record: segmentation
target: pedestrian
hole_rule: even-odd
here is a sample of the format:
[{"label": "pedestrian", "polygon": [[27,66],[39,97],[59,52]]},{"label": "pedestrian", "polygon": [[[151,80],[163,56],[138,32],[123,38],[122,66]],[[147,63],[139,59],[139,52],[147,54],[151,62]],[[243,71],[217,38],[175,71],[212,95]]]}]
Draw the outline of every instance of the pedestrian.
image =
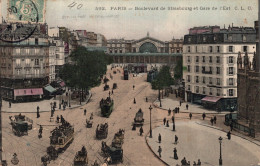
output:
[{"label": "pedestrian", "polygon": [[139,128],[140,136],[142,136],[143,130],[142,125],[140,129]]},{"label": "pedestrian", "polygon": [[213,121],[214,120],[215,125],[216,123],[216,121],[217,119],[215,114]]},{"label": "pedestrian", "polygon": [[232,132],[233,128],[233,122],[231,122],[230,125],[230,129]]},{"label": "pedestrian", "polygon": [[60,117],[61,123],[64,123],[64,119],[62,115]]},{"label": "pedestrian", "polygon": [[9,108],[11,108],[11,101],[9,101]]},{"label": "pedestrian", "polygon": [[161,159],[162,148],[159,146],[158,150],[159,156]]},{"label": "pedestrian", "polygon": [[171,115],[171,111],[169,107],[168,114],[169,117]]},{"label": "pedestrian", "polygon": [[182,102],[181,99],[179,102],[179,103],[181,107]]},{"label": "pedestrian", "polygon": [[84,110],[84,115],[86,115],[86,111],[87,112],[85,108]]},{"label": "pedestrian", "polygon": [[177,160],[178,160],[177,149],[175,147],[173,151],[174,153],[174,159]]},{"label": "pedestrian", "polygon": [[112,90],[112,95],[113,93],[113,88]]},{"label": "pedestrian", "polygon": [[110,90],[109,92],[109,98],[110,96]]},{"label": "pedestrian", "polygon": [[175,131],[175,123],[173,123],[173,131]]},{"label": "pedestrian", "polygon": [[59,119],[60,119],[58,115],[57,114],[57,119],[56,117],[57,121],[55,122],[59,123]]},{"label": "pedestrian", "polygon": [[199,158],[197,164],[199,166],[201,165],[201,162]]},{"label": "pedestrian", "polygon": [[161,136],[159,132],[158,141],[160,144],[161,142]]},{"label": "pedestrian", "polygon": [[37,118],[41,117],[40,116],[39,109],[37,109]]},{"label": "pedestrian", "polygon": [[172,123],[176,122],[175,121],[175,119],[173,115],[172,117]]},{"label": "pedestrian", "polygon": [[197,166],[196,162],[194,160],[193,166]]},{"label": "pedestrian", "polygon": [[179,136],[175,135],[175,140],[174,144],[177,144],[178,142],[178,137]]},{"label": "pedestrian", "polygon": [[63,110],[65,110],[66,106],[64,102],[63,106]]},{"label": "pedestrian", "polygon": [[40,124],[39,133],[40,134],[42,134],[43,129],[41,125]]},{"label": "pedestrian", "polygon": [[190,166],[190,161],[188,161],[187,164],[187,166]]},{"label": "pedestrian", "polygon": [[190,121],[192,117],[192,113],[189,114],[190,119]]},{"label": "pedestrian", "polygon": [[134,97],[134,104],[136,104],[136,101]]},{"label": "pedestrian", "polygon": [[146,102],[148,102],[148,98],[146,96]]},{"label": "pedestrian", "polygon": [[175,107],[174,111],[177,115],[177,107]]},{"label": "pedestrian", "polygon": [[133,87],[133,91],[135,87],[135,86],[134,84]]},{"label": "pedestrian", "polygon": [[164,118],[163,120],[164,126],[166,123],[166,118]]},{"label": "pedestrian", "polygon": [[227,134],[228,139],[230,140],[231,138],[231,134],[230,130]]},{"label": "pedestrian", "polygon": [[204,120],[206,116],[205,111],[202,115],[203,120]]},{"label": "pedestrian", "polygon": [[212,126],[213,126],[213,122],[214,122],[213,118],[211,117],[210,121]]},{"label": "pedestrian", "polygon": [[181,161],[182,166],[186,166],[187,164],[186,158],[184,157]]},{"label": "pedestrian", "polygon": [[40,110],[39,106],[37,106],[37,111]]},{"label": "pedestrian", "polygon": [[169,120],[167,120],[166,125],[166,127],[169,127]]},{"label": "pedestrian", "polygon": [[186,105],[186,109],[188,110],[188,106],[189,107],[187,103]]},{"label": "pedestrian", "polygon": [[177,113],[180,113],[180,109],[181,108],[177,107]]},{"label": "pedestrian", "polygon": [[132,130],[136,130],[136,126],[137,125],[133,124]]}]

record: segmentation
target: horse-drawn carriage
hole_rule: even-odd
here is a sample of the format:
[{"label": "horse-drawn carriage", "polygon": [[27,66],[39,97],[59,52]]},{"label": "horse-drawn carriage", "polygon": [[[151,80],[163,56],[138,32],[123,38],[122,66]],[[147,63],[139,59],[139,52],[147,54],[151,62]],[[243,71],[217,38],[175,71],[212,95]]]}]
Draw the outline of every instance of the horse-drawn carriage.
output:
[{"label": "horse-drawn carriage", "polygon": [[101,126],[98,125],[96,129],[96,138],[99,139],[103,139],[107,138],[108,132],[108,124],[106,123],[104,124],[99,125]]},{"label": "horse-drawn carriage", "polygon": [[123,129],[119,129],[119,132],[115,133],[114,137],[112,141],[112,147],[119,148],[121,148],[124,142],[124,130]]},{"label": "horse-drawn carriage", "polygon": [[78,151],[75,156],[74,159],[74,166],[87,166],[88,162],[87,151],[85,147],[83,146],[81,150],[82,151]]},{"label": "horse-drawn carriage", "polygon": [[58,127],[51,131],[50,141],[50,145],[51,146],[47,147],[47,155],[44,155],[41,159],[43,163],[43,164],[47,164],[47,162],[51,160],[55,160],[58,156],[58,154],[66,150],[67,148],[73,140],[74,138],[74,129],[67,121],[63,120],[61,125]]},{"label": "horse-drawn carriage", "polygon": [[102,141],[102,149],[101,147],[102,152],[106,158],[109,158],[108,163],[109,164],[115,163],[119,161],[119,162],[123,162],[123,151],[122,147],[116,148],[117,147],[113,147],[106,145],[106,142]]},{"label": "horse-drawn carriage", "polygon": [[134,124],[132,125],[138,126],[142,126],[144,122],[143,116],[143,112],[141,108],[140,108],[136,114],[134,120]]},{"label": "horse-drawn carriage", "polygon": [[87,118],[86,120],[86,127],[88,128],[92,128],[93,122],[90,118],[89,121]]},{"label": "horse-drawn carriage", "polygon": [[116,89],[117,87],[117,83],[113,83],[113,89]]},{"label": "horse-drawn carriage", "polygon": [[18,114],[20,115],[15,115],[13,120],[12,116],[9,116],[9,118],[11,122],[12,127],[12,131],[13,131],[15,135],[19,136],[28,135],[28,130],[31,130],[32,128],[32,123],[29,122],[25,120],[25,115]]},{"label": "horse-drawn carriage", "polygon": [[108,99],[104,99],[102,98],[100,102],[101,113],[103,117],[107,117],[108,118],[112,112],[113,111],[114,101],[109,97],[106,98]]}]

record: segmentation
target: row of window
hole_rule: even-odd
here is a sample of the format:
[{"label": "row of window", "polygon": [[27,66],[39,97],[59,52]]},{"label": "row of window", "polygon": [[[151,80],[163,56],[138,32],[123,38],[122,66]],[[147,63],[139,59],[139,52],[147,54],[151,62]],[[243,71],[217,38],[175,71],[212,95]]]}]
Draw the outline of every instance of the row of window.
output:
[{"label": "row of window", "polygon": [[[30,74],[39,75],[40,73],[40,69],[35,69],[33,70],[29,68],[25,68],[27,69],[24,69],[24,74],[29,75]],[[22,69],[16,69],[16,74],[18,75],[23,74],[22,71]]]},{"label": "row of window", "polygon": [[[206,66],[201,66],[201,72],[202,74],[215,74],[220,75],[221,73],[221,68],[219,67],[214,68],[216,69],[215,73],[214,73],[213,68],[214,67],[209,66],[206,70]],[[235,73],[235,68],[233,67],[228,67],[227,70],[227,75],[234,75]],[[195,66],[194,71],[196,73],[200,73],[200,66]],[[191,67],[189,64],[187,67],[187,71],[190,72],[192,72]]]},{"label": "row of window", "polygon": [[25,60],[25,64],[28,65],[30,65],[32,61],[33,62],[34,60],[34,65],[39,65],[39,61],[43,61],[43,59],[20,59],[16,59],[16,65],[19,66],[21,65],[21,61],[24,61]]},{"label": "row of window", "polygon": [[[223,50],[224,46],[187,46],[187,48],[186,52],[189,53],[218,53],[223,52]],[[233,53],[234,51],[235,53],[234,46],[227,46],[229,47],[225,47],[227,48],[227,52]],[[248,46],[242,46],[240,51],[243,52],[247,52],[248,50]]]},{"label": "row of window", "polygon": [[[203,77],[195,76],[194,77],[194,83],[210,84],[211,85],[220,85],[218,86],[222,85],[223,81],[221,78]],[[232,86],[236,85],[235,84],[235,78],[228,78],[227,81],[227,85]],[[189,75],[187,75],[186,80],[187,78],[187,82],[192,82],[192,77]]]},{"label": "row of window", "polygon": [[[194,86],[195,93],[203,94],[206,95],[219,96],[223,96],[222,92],[221,94],[221,89],[216,89],[216,91],[214,94],[214,90],[213,88],[209,88],[205,87]],[[227,92],[228,96],[235,96],[235,89],[228,89]],[[191,87],[189,84],[187,87],[188,92],[189,91],[191,91]]]},{"label": "row of window", "polygon": [[[227,39],[229,40],[227,41],[232,41],[233,39],[233,35],[232,34],[228,34]],[[242,37],[242,41],[245,42],[246,42],[247,38],[246,39],[246,35],[243,34]],[[203,43],[204,42],[208,41],[206,39],[208,38],[205,36],[203,36],[202,39]],[[216,41],[217,40],[217,36],[214,36],[213,40]],[[191,41],[191,37],[189,37],[188,40],[189,44]]]},{"label": "row of window", "polygon": [[[213,63],[213,57],[211,56],[205,56],[199,57],[201,56],[195,56],[195,62],[198,63],[200,62],[200,59],[202,63]],[[227,62],[230,64],[236,63],[235,62],[236,57],[232,56],[228,56],[227,58]],[[214,62],[218,63],[217,64],[221,63],[221,61],[220,56],[216,56],[214,59],[216,60]],[[187,63],[190,63],[192,61],[192,57],[191,56],[187,56]]]}]

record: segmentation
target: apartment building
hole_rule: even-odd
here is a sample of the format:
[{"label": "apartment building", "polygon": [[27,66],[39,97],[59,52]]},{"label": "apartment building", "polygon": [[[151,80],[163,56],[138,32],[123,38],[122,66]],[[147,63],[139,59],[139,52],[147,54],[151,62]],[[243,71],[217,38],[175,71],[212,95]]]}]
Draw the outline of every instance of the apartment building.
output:
[{"label": "apartment building", "polygon": [[219,110],[237,110],[237,64],[238,52],[247,53],[250,60],[252,59],[256,48],[255,40],[256,36],[256,32],[254,28],[250,27],[233,27],[233,25],[226,28],[220,29],[220,26],[198,27],[190,28],[189,34],[185,35],[183,47],[183,65],[186,70],[183,72],[183,77],[185,84],[185,100],[189,102],[200,104],[207,108],[211,108]]}]

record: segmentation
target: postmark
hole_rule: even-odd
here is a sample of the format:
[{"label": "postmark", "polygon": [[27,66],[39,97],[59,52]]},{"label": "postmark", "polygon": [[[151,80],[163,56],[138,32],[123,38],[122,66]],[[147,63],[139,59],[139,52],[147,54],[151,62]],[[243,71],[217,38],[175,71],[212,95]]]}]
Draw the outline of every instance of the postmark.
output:
[{"label": "postmark", "polygon": [[8,13],[8,23],[2,24],[1,23],[0,32],[0,40],[10,43],[20,42],[27,39],[34,33],[37,28],[37,24],[39,21],[39,17],[37,5],[31,0],[9,0],[9,3],[7,11]]}]

